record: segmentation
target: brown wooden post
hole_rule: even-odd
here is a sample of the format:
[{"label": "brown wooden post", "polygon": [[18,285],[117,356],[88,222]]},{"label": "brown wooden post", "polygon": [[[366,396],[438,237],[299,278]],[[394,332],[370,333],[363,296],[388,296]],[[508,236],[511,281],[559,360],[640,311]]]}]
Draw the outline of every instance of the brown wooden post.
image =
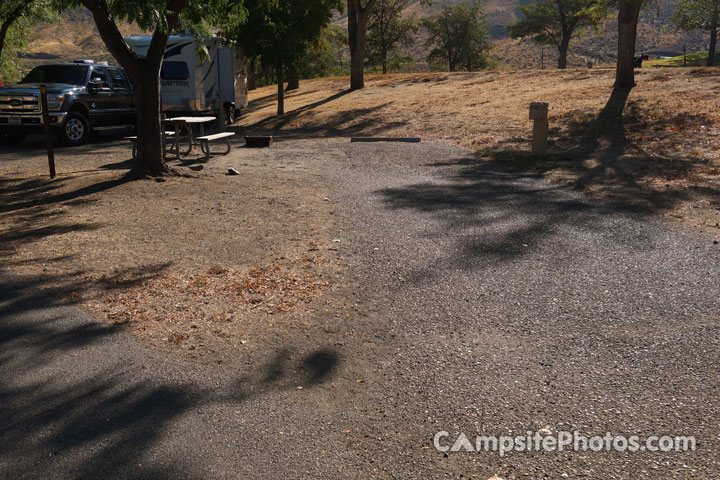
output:
[{"label": "brown wooden post", "polygon": [[532,155],[544,155],[547,153],[548,141],[548,103],[542,102],[532,102],[530,106],[530,113],[529,118],[534,121],[532,144]]},{"label": "brown wooden post", "polygon": [[52,141],[52,134],[50,126],[50,122],[48,109],[47,92],[46,86],[42,85],[40,88],[41,98],[42,116],[45,134],[47,152],[48,156],[50,178],[54,179],[56,175],[54,153]]}]

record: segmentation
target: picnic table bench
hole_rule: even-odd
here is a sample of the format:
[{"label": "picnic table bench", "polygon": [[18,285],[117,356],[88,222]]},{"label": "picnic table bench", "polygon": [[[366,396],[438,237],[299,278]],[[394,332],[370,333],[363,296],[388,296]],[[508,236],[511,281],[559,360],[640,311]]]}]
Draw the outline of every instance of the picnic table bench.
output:
[{"label": "picnic table bench", "polygon": [[[210,141],[225,139],[227,150],[221,155],[226,155],[230,153],[231,149],[230,138],[236,134],[233,132],[223,132],[199,137],[195,139],[200,143],[200,147],[205,156],[206,161],[210,159],[212,154],[210,148]],[[214,155],[218,155],[217,153]]]},{"label": "picnic table bench", "polygon": [[[132,157],[134,160],[137,156],[137,136],[129,136],[127,137],[123,137],[127,140],[130,140],[132,144]],[[166,137],[174,136],[176,132],[163,132],[163,145],[165,145],[166,140]]]}]

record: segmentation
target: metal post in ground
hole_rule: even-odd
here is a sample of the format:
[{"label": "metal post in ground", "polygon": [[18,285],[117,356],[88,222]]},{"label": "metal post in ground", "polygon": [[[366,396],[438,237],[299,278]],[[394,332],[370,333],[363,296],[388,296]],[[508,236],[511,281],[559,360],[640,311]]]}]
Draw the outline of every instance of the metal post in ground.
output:
[{"label": "metal post in ground", "polygon": [[40,86],[41,99],[42,117],[45,133],[46,145],[48,157],[50,178],[54,179],[56,175],[54,153],[52,141],[52,135],[48,110],[47,90],[45,85]]}]

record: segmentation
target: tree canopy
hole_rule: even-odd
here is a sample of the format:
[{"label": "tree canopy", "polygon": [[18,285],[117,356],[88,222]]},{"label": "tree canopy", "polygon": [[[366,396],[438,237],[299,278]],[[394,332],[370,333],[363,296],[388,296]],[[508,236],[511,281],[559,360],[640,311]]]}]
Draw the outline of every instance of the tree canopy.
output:
[{"label": "tree canopy", "polygon": [[17,76],[18,71],[17,54],[21,49],[27,45],[27,35],[30,28],[38,23],[54,21],[57,17],[52,0],[0,0],[0,79],[11,79]]},{"label": "tree canopy", "polygon": [[264,65],[271,66],[275,69],[279,86],[278,115],[282,115],[284,111],[282,87],[285,73],[300,68],[299,63],[308,49],[318,40],[332,18],[332,9],[343,9],[342,0],[247,0],[245,6],[247,13],[247,22],[234,25],[225,25],[224,30],[229,37],[236,40],[249,57],[259,57]]},{"label": "tree canopy", "polygon": [[481,1],[476,1],[469,4],[461,4],[449,6],[445,6],[440,14],[424,18],[420,24],[429,32],[426,47],[430,49],[427,57],[430,64],[443,64],[451,71],[456,71],[459,67],[469,71],[486,66],[487,60],[485,53],[491,48],[484,19]]},{"label": "tree canopy", "polygon": [[366,40],[366,46],[368,63],[372,65],[381,65],[383,74],[387,73],[390,61],[398,62],[400,58],[398,51],[400,45],[410,45],[413,40],[412,33],[418,31],[418,22],[412,18],[405,19],[401,18],[402,11],[409,4],[408,0],[378,0],[370,14],[368,24],[368,34]]},{"label": "tree canopy", "polygon": [[537,0],[526,5],[519,6],[522,17],[517,21],[508,25],[510,35],[514,38],[530,38],[538,44],[556,46],[559,52],[558,63],[558,68],[563,69],[567,67],[567,53],[571,39],[581,33],[587,27],[595,27],[610,15],[610,6],[606,0]]},{"label": "tree canopy", "polygon": [[708,62],[710,66],[715,64],[715,55],[720,16],[720,0],[679,0],[677,5],[672,15],[671,19],[676,28],[682,30],[701,30],[708,31],[710,35]]}]

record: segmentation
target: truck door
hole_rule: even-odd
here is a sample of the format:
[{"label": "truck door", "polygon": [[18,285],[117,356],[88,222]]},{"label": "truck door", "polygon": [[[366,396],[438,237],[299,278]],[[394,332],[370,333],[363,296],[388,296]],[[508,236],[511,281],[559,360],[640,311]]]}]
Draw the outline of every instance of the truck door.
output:
[{"label": "truck door", "polygon": [[121,68],[107,68],[112,84],[112,97],[113,107],[116,113],[116,117],[114,123],[120,125],[134,125],[136,121],[133,98],[133,93],[126,75]]},{"label": "truck door", "polygon": [[91,73],[88,88],[87,104],[90,110],[90,121],[92,125],[100,126],[112,124],[114,115],[113,92],[108,74],[104,67],[95,67]]}]

